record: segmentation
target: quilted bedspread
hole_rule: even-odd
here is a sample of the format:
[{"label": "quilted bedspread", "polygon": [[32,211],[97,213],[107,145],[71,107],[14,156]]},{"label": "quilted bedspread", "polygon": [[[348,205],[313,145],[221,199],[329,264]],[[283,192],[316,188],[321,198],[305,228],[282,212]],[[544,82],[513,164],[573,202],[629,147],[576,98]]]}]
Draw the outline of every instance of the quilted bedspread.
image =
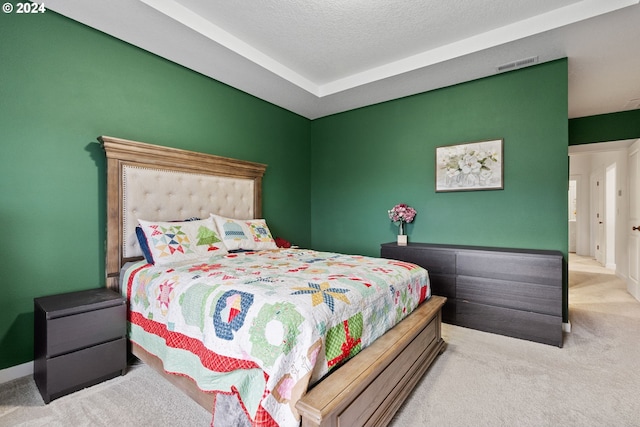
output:
[{"label": "quilted bedspread", "polygon": [[250,424],[257,426],[298,426],[300,421],[294,405],[309,386],[364,348],[402,319],[430,295],[427,271],[413,264],[392,260],[299,249],[279,249],[209,257],[185,265],[155,266],[140,262],[129,267],[125,273],[123,291],[130,301],[129,322],[130,339],[163,360],[165,371],[192,377],[201,390],[236,398]]}]

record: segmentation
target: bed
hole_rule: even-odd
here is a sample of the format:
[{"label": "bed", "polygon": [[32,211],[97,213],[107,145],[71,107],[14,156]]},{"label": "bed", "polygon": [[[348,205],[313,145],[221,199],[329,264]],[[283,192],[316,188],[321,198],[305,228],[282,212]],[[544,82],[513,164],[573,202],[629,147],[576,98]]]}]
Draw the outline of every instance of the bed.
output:
[{"label": "bed", "polygon": [[[414,387],[445,346],[440,333],[443,297],[431,296],[426,272],[413,264],[391,260],[275,246],[266,223],[261,219],[262,180],[267,165],[103,136],[99,138],[107,157],[107,286],[129,297],[130,351],[213,414],[213,425],[316,426],[386,425]],[[177,230],[199,243],[198,248],[181,245]],[[172,235],[172,242],[150,239],[154,235]],[[237,236],[250,236],[245,242]]]}]

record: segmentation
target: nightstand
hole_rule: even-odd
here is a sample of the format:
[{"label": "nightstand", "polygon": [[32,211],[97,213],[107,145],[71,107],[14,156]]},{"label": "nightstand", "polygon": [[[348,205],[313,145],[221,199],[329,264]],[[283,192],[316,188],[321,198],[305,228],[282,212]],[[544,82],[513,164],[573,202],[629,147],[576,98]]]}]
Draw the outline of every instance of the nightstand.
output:
[{"label": "nightstand", "polygon": [[45,403],[62,396],[125,373],[127,362],[126,337],[126,299],[119,294],[106,288],[99,288],[90,290],[47,296],[34,299],[34,378]]}]

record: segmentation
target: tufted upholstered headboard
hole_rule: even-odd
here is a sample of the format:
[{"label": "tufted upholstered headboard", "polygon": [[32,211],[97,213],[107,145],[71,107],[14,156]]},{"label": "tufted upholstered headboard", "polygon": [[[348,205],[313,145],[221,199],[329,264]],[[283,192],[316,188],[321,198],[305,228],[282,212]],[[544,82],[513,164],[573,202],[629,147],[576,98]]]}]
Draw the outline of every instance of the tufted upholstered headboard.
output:
[{"label": "tufted upholstered headboard", "polygon": [[107,158],[107,230],[106,253],[106,287],[118,290],[120,269],[125,262],[140,259],[142,255],[135,233],[138,219],[157,221],[181,220],[191,217],[206,218],[211,213],[234,218],[247,219],[261,217],[262,179],[267,165],[262,164],[104,136],[99,137]]}]

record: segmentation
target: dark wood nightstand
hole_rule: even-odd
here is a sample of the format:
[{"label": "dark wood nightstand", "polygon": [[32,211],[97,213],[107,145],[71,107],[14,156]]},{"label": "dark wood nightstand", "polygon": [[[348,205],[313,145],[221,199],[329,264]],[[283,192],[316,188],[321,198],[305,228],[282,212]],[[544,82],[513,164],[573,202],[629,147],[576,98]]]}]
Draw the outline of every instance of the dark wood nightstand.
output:
[{"label": "dark wood nightstand", "polygon": [[126,299],[119,294],[106,288],[99,288],[90,290],[47,296],[34,299],[34,378],[45,403],[62,396],[125,373],[127,362],[126,337]]}]

